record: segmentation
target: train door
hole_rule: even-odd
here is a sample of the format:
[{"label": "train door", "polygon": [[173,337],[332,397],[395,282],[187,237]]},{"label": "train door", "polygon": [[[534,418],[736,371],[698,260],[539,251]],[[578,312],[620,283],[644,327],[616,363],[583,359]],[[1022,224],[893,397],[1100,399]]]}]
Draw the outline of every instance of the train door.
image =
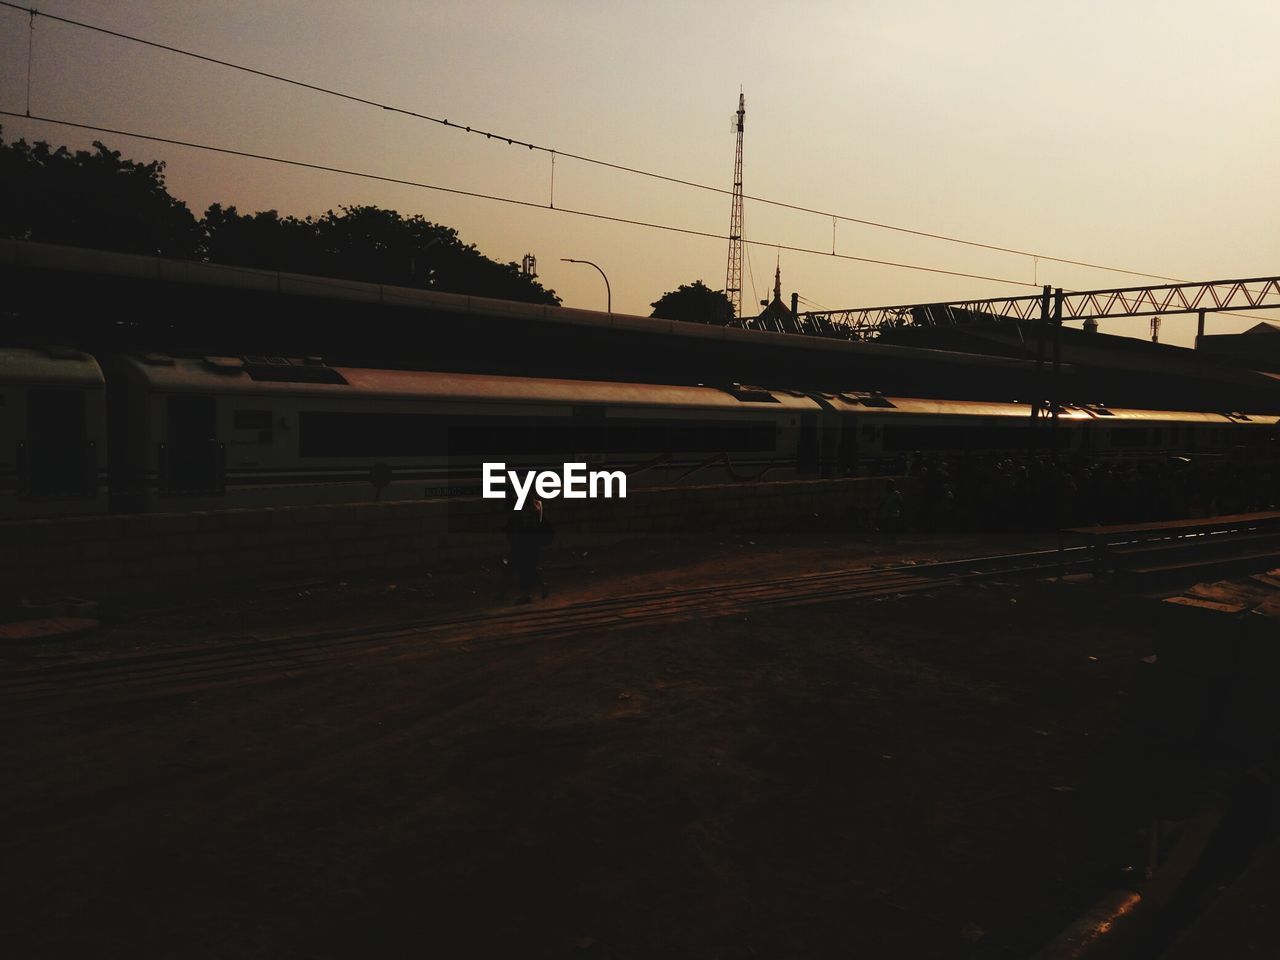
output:
[{"label": "train door", "polygon": [[819,472],[820,447],[819,442],[818,418],[817,414],[803,414],[801,417],[800,430],[797,448],[797,474],[802,475],[813,475]]},{"label": "train door", "polygon": [[167,438],[161,449],[161,477],[162,491],[169,494],[220,494],[224,492],[223,445],[217,440],[216,407],[215,398],[206,396],[172,396],[167,399]]},{"label": "train door", "polygon": [[858,420],[856,416],[845,415],[840,418],[840,429],[837,471],[837,476],[851,476],[857,473],[858,457]]},{"label": "train door", "polygon": [[810,399],[814,400],[822,410],[819,415],[820,473],[823,477],[843,476],[839,463],[839,451],[841,439],[842,417],[823,395],[811,395]]},{"label": "train door", "polygon": [[140,512],[146,510],[148,459],[147,454],[150,422],[147,417],[147,402],[138,390],[132,388],[126,371],[118,361],[113,364],[107,379],[106,393],[109,476],[110,511],[114,513]]},{"label": "train door", "polygon": [[1101,453],[1098,442],[1099,432],[1102,428],[1094,421],[1087,421],[1079,424],[1079,443],[1078,452],[1084,457],[1095,457]]},{"label": "train door", "polygon": [[1183,427],[1183,449],[1186,453],[1193,454],[1198,452],[1200,444],[1200,429],[1198,425],[1188,424]]},{"label": "train door", "polygon": [[88,437],[85,393],[80,390],[58,389],[32,389],[27,392],[27,432],[20,458],[20,480],[24,494],[35,497],[84,497],[93,495],[96,478],[96,462],[92,443]]}]

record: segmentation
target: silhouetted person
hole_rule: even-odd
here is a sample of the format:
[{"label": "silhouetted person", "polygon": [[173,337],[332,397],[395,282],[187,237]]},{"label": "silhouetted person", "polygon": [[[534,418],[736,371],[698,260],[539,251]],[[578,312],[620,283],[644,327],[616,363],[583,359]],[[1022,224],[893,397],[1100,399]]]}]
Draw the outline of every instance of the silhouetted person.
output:
[{"label": "silhouetted person", "polygon": [[526,504],[525,509],[511,511],[508,517],[506,532],[510,545],[510,556],[511,568],[521,592],[516,604],[531,603],[533,589],[538,587],[544,600],[548,595],[549,591],[539,569],[542,550],[549,545],[553,535],[552,527],[544,518],[543,504],[541,500],[534,500]]},{"label": "silhouetted person", "polygon": [[877,529],[888,542],[895,543],[897,534],[902,528],[903,523],[904,503],[902,494],[898,489],[895,481],[889,480],[877,508]]}]

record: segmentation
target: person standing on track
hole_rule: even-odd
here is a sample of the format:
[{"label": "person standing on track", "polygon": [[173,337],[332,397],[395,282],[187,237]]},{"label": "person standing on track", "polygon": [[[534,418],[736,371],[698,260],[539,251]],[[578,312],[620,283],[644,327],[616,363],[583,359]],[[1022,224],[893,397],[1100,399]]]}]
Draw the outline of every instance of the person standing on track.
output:
[{"label": "person standing on track", "polygon": [[877,508],[877,529],[888,543],[896,543],[896,535],[902,528],[903,521],[904,503],[902,493],[898,490],[895,480],[887,480],[886,488]]},{"label": "person standing on track", "polygon": [[553,536],[552,526],[545,518],[542,500],[534,500],[523,510],[512,510],[508,517],[506,532],[510,545],[511,568],[516,578],[521,594],[515,603],[524,604],[533,602],[532,590],[539,588],[543,599],[548,596],[549,590],[539,568],[542,550],[550,544]]}]

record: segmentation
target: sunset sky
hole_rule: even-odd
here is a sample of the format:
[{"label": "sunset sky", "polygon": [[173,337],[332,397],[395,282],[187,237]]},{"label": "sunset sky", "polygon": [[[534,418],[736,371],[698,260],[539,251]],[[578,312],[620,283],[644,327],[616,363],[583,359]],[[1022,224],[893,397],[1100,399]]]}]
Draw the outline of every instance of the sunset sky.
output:
[{"label": "sunset sky", "polygon": [[[735,145],[730,125],[740,86],[746,94],[745,193],[915,230],[1189,280],[1280,275],[1280,58],[1280,5],[1270,0],[1057,0],[862,0],[830,3],[544,2],[203,2],[35,0],[35,8],[556,149],[729,190]],[[550,155],[37,18],[31,66],[31,113],[548,204],[551,193]],[[99,134],[5,116],[4,136],[81,147],[98,138],[134,159],[164,159],[170,190],[198,215],[213,201],[303,216],[350,204],[378,204],[454,227],[486,255],[505,262],[536,254],[540,279],[571,306],[604,309],[604,288],[596,271],[558,258],[592,259],[611,279],[614,311],[646,314],[660,294],[696,279],[723,288],[728,242]],[[783,294],[795,290],[815,309],[1028,294],[1036,282],[1088,289],[1161,282],[839,222],[834,244],[838,253],[1000,278],[1004,284],[782,250]],[[728,232],[730,197],[561,158],[555,162],[555,205],[722,235]],[[831,251],[832,220],[746,201],[747,264],[743,304],[768,296],[779,244]],[[0,7],[0,110],[26,110],[28,15]],[[1166,320],[1161,340],[1190,345],[1196,319],[1184,315]],[[1147,319],[1103,322],[1103,332],[1146,334]],[[1234,332],[1264,317],[1211,320],[1210,332]]]}]

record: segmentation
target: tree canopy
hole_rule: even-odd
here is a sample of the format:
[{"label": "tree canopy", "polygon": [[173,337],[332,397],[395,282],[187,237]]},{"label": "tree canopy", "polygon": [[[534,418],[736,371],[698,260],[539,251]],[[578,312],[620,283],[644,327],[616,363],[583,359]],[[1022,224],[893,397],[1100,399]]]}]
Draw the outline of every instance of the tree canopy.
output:
[{"label": "tree canopy", "polygon": [[654,308],[651,317],[666,319],[724,325],[735,319],[732,303],[723,291],[710,289],[699,279],[688,285],[681,284],[676,290],[668,292],[650,305]]},{"label": "tree canopy", "polygon": [[522,301],[556,304],[561,300],[513,263],[500,264],[481,254],[473,244],[464,244],[455,229],[430,222],[419,215],[406,217],[397,212],[373,206],[344,207],[317,217],[282,217],[274,210],[242,215],[234,208],[214,203],[203,218],[208,259],[217,262]]},{"label": "tree canopy", "polygon": [[242,215],[235,207],[213,203],[199,221],[165,186],[163,162],[137,163],[95,141],[94,152],[51,149],[48,143],[5,142],[0,140],[0,236],[268,269],[547,304],[561,303],[556,294],[522,272],[515,262],[498,263],[462,241],[455,229],[374,206],[343,207],[316,217],[281,216],[275,209]]},{"label": "tree canopy", "polygon": [[165,188],[164,162],[137,163],[124,157],[95,140],[92,151],[71,151],[64,146],[52,150],[47,142],[26,143],[24,139],[7,145],[0,136],[0,233],[5,237],[187,259],[200,256],[203,235],[199,223],[184,203],[172,197]]}]

